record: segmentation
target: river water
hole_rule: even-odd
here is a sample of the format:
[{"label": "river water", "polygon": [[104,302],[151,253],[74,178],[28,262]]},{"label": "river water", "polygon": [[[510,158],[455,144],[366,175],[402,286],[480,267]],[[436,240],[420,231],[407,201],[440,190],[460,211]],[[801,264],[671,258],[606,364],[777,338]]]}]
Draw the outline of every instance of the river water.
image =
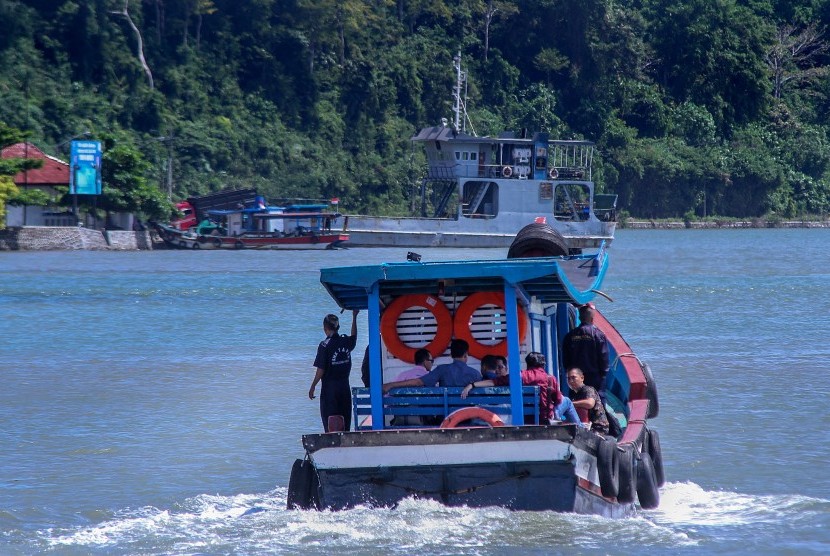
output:
[{"label": "river water", "polygon": [[[797,554],[830,552],[830,418],[825,410],[830,383],[825,376],[830,355],[829,234],[827,230],[620,231],[611,249],[611,267],[603,289],[616,301],[598,300],[600,308],[654,371],[660,392],[661,415],[651,424],[660,431],[667,477],[659,509],[620,520],[553,513],[443,507],[436,503],[410,499],[394,509],[359,508],[338,513],[285,511],[286,488],[293,459],[302,456],[301,433],[320,429],[317,403],[306,398],[323,314],[337,310],[318,281],[320,267],[405,260],[406,249],[353,249],[328,252],[0,252],[0,554],[330,554],[340,550],[358,554],[614,554]],[[422,249],[423,260],[502,258],[507,250]],[[359,336],[358,360],[367,341]],[[360,314],[360,332],[365,331],[366,315]]]}]

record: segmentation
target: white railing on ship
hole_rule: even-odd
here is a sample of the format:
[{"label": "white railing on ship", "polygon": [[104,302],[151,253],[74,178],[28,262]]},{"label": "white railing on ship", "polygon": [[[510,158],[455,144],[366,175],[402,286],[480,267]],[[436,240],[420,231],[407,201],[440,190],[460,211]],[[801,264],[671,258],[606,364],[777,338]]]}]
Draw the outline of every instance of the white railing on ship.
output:
[{"label": "white railing on ship", "polygon": [[[471,165],[457,164],[453,166],[432,166],[428,168],[427,178],[435,180],[454,180],[458,178],[473,178],[477,177],[484,178],[513,179],[534,179],[535,170],[524,164],[518,165],[507,164],[503,165],[490,164],[482,165]],[[545,179],[573,180],[580,181],[591,180],[591,172],[590,167],[572,166],[552,166],[545,170]]]}]

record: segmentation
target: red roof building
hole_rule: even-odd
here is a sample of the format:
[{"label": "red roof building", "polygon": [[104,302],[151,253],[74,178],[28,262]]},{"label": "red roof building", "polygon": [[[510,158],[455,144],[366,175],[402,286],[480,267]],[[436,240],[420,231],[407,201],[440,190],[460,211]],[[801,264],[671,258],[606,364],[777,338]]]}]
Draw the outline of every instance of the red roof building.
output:
[{"label": "red roof building", "polygon": [[[52,198],[59,195],[54,186],[69,186],[70,164],[47,154],[31,143],[18,143],[4,148],[0,152],[0,157],[4,159],[10,158],[39,159],[43,161],[41,168],[23,170],[13,177],[14,182],[21,190],[40,189]],[[5,226],[75,226],[78,219],[70,212],[66,211],[56,213],[54,207],[17,206],[7,205],[6,210]]]},{"label": "red roof building", "polygon": [[43,163],[40,168],[25,170],[14,176],[14,183],[19,187],[50,187],[58,185],[69,186],[69,164],[45,153],[33,144],[27,142],[14,144],[4,148],[0,152],[0,157],[5,158],[42,159]]}]

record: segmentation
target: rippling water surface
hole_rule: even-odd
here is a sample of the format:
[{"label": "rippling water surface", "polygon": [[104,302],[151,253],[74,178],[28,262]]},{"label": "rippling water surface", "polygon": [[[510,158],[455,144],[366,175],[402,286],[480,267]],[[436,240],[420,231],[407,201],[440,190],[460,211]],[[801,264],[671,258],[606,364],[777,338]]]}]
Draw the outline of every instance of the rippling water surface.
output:
[{"label": "rippling water surface", "polygon": [[[319,267],[405,260],[406,249],[354,249],[329,252],[65,252],[0,254],[0,554],[104,554],[331,553],[342,550],[362,554],[597,554],[824,553],[830,551],[830,490],[826,363],[830,357],[826,336],[830,326],[827,230],[743,230],[739,231],[620,231],[611,251],[611,270],[603,288],[616,301],[599,306],[654,371],[660,391],[661,415],[652,424],[660,431],[668,482],[661,492],[661,508],[621,520],[550,513],[444,507],[429,501],[408,500],[395,509],[358,508],[340,513],[285,511],[286,488],[292,460],[301,456],[300,434],[320,429],[316,403],[306,399],[322,315],[337,310],[319,283]],[[506,250],[423,250],[424,260],[503,257]]]}]

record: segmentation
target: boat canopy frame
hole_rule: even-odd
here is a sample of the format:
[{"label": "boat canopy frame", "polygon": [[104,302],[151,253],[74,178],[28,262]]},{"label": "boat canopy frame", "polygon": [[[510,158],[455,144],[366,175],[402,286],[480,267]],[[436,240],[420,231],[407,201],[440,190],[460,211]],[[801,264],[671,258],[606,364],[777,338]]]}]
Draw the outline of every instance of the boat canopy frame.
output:
[{"label": "boat canopy frame", "polygon": [[603,280],[608,266],[608,256],[603,243],[597,253],[589,255],[491,260],[431,262],[411,261],[373,265],[327,268],[321,269],[321,283],[340,307],[345,310],[368,310],[370,378],[370,393],[373,430],[384,429],[380,333],[381,310],[393,299],[403,295],[420,293],[438,296],[456,295],[464,296],[483,291],[501,291],[504,295],[507,326],[508,363],[513,423],[523,423],[520,348],[517,302],[530,314],[532,301],[548,307],[557,303],[585,304],[593,299]]}]

